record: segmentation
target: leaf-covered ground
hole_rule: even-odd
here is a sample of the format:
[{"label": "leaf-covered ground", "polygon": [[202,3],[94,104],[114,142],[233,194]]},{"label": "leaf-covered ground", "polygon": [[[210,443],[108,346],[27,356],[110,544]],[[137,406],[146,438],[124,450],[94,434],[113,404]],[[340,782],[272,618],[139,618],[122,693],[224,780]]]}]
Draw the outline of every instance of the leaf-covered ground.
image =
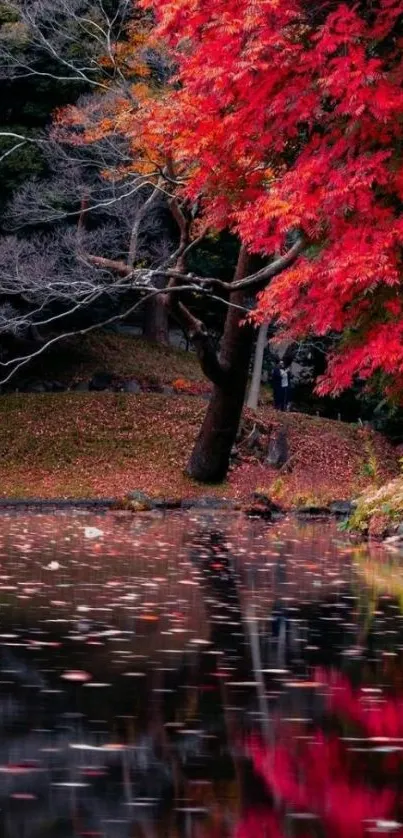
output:
[{"label": "leaf-covered ground", "polygon": [[[256,487],[288,506],[309,505],[325,505],[333,500],[350,499],[357,496],[368,486],[378,486],[397,474],[398,466],[395,452],[383,436],[357,425],[295,413],[282,414],[267,406],[259,410],[258,419],[265,444],[282,428],[286,429],[288,449],[288,460],[286,466],[279,470],[265,466],[251,455],[234,473],[232,479],[235,490],[245,496],[248,483],[253,491]],[[250,416],[248,424],[253,426],[254,418]]]},{"label": "leaf-covered ground", "polygon": [[[287,423],[290,449],[290,470],[277,471],[265,466],[253,455],[245,455],[231,472],[227,483],[217,487],[200,486],[184,475],[184,468],[207,405],[196,397],[151,394],[69,393],[56,394],[13,394],[0,396],[0,491],[2,497],[80,498],[85,497],[120,497],[136,489],[161,497],[189,497],[207,494],[243,499],[256,490],[264,491],[286,504],[321,503],[334,499],[354,496],[366,486],[389,479],[396,474],[397,465],[392,450],[382,437],[370,434],[354,426],[298,414],[280,415],[269,408],[263,408],[258,415],[263,428],[274,430],[280,421]],[[262,434],[263,444],[270,438]]]}]

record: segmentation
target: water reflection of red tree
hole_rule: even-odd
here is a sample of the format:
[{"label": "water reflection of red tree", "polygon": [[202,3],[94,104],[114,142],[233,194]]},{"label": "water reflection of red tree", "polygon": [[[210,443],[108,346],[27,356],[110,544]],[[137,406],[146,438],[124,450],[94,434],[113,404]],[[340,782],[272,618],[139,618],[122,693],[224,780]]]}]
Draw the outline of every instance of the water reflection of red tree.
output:
[{"label": "water reflection of red tree", "polygon": [[236,829],[236,838],[283,838],[287,835],[316,836],[323,838],[364,838],[371,835],[386,835],[403,836],[401,795],[403,760],[403,698],[383,697],[377,690],[354,690],[347,680],[337,675],[321,672],[317,675],[327,691],[326,730],[310,730],[307,725],[298,727],[281,724],[281,735],[274,744],[268,745],[255,737],[246,744],[255,772],[262,781],[272,802],[261,809],[248,812]]}]

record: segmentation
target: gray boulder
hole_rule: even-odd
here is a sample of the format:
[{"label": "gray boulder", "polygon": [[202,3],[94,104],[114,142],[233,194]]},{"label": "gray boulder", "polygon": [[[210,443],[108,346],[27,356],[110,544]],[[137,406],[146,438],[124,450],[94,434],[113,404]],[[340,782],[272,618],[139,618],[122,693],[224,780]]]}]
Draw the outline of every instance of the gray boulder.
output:
[{"label": "gray boulder", "polygon": [[252,431],[246,438],[244,442],[245,448],[249,451],[258,451],[262,449],[262,444],[261,435],[258,429],[255,426]]},{"label": "gray boulder", "polygon": [[134,491],[127,494],[128,507],[134,511],[147,511],[152,510],[155,506],[153,499],[148,496],[148,495],[141,491]]},{"label": "gray boulder", "polygon": [[30,387],[30,392],[40,394],[38,393],[43,393],[48,392],[48,390],[44,382],[34,382]]},{"label": "gray boulder", "polygon": [[285,429],[280,429],[269,442],[268,451],[266,459],[266,464],[279,469],[283,467],[287,463],[288,457],[288,451],[287,434]]},{"label": "gray boulder", "polygon": [[132,394],[138,394],[142,392],[142,389],[139,383],[135,380],[130,380],[125,382],[124,383],[123,388],[124,392],[126,392]]},{"label": "gray boulder", "polygon": [[350,501],[335,501],[330,504],[330,510],[331,514],[338,516],[350,516],[354,511],[355,505]]},{"label": "gray boulder", "polygon": [[267,519],[281,515],[283,511],[281,507],[272,501],[270,497],[262,493],[254,492],[251,496],[249,503],[244,510],[247,515],[251,517],[259,517]]},{"label": "gray boulder", "polygon": [[94,375],[89,384],[89,390],[96,391],[100,392],[111,388],[113,384],[113,377],[110,373],[104,372],[99,372]]},{"label": "gray boulder", "polygon": [[88,392],[89,390],[89,383],[86,381],[81,381],[76,383],[72,386],[72,390],[79,392]]}]

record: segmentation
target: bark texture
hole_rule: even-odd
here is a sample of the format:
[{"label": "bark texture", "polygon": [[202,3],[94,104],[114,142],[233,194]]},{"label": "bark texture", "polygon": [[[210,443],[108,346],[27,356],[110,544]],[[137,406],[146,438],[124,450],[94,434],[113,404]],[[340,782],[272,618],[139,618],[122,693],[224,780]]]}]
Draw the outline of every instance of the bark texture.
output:
[{"label": "bark texture", "polygon": [[143,326],[143,334],[145,338],[151,342],[157,343],[163,345],[169,345],[169,322],[168,311],[161,297],[157,296],[148,300],[145,306]]},{"label": "bark texture", "polygon": [[[245,301],[245,294],[242,290],[230,295],[230,305],[226,319],[220,354],[217,360],[220,376],[215,376],[214,388],[204,420],[189,461],[187,471],[192,478],[204,483],[217,483],[222,481],[227,474],[231,453],[237,434],[243,406],[253,343],[254,331],[250,325],[242,325],[245,315],[243,308]],[[241,247],[234,282],[246,275],[249,259],[245,249]]]}]

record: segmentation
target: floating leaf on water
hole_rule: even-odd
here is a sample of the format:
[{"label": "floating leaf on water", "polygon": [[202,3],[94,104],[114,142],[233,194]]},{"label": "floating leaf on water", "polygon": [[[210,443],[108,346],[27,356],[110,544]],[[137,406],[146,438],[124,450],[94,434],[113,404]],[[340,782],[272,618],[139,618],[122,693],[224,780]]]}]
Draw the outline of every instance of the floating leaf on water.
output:
[{"label": "floating leaf on water", "polygon": [[145,673],[143,672],[134,672],[128,671],[130,672],[125,672],[121,674],[125,676],[126,677],[145,677]]},{"label": "floating leaf on water", "polygon": [[293,681],[284,681],[283,683],[285,687],[292,688],[316,688],[325,686],[325,684],[318,681],[308,681],[297,680]]},{"label": "floating leaf on water", "polygon": [[379,820],[374,824],[378,830],[386,831],[399,829],[403,826],[400,822],[389,820]]},{"label": "floating leaf on water", "polygon": [[0,773],[5,774],[9,774],[17,776],[22,775],[28,774],[33,772],[44,771],[41,767],[29,765],[8,764],[6,765],[0,766]]},{"label": "floating leaf on water", "polygon": [[81,670],[71,670],[63,673],[60,677],[64,680],[80,683],[84,683],[91,680],[92,676],[88,672]]},{"label": "floating leaf on water", "polygon": [[144,621],[147,621],[152,622],[157,621],[160,619],[158,615],[148,614],[139,614],[141,615],[137,615],[137,619]]},{"label": "floating leaf on water", "polygon": [[85,788],[89,786],[89,784],[88,783],[80,782],[69,782],[65,781],[67,782],[54,782],[50,785],[57,787],[76,788]]},{"label": "floating leaf on water", "polygon": [[273,674],[280,675],[287,674],[289,670],[287,669],[277,669],[272,668],[268,669],[262,669],[261,672],[265,674]]},{"label": "floating leaf on water", "polygon": [[94,539],[103,536],[103,531],[95,527],[85,527],[84,530],[84,534],[85,538],[90,539]]}]

